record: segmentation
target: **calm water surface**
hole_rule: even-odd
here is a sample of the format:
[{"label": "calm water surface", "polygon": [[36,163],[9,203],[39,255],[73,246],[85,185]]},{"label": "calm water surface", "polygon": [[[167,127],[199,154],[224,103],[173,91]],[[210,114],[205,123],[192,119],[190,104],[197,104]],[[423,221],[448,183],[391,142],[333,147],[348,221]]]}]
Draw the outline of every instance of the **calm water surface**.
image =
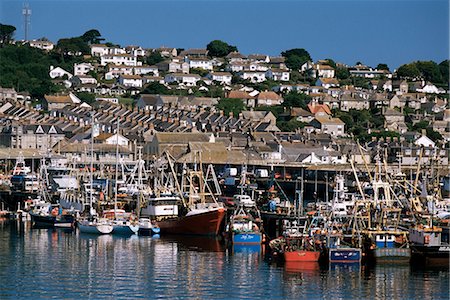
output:
[{"label": "calm water surface", "polygon": [[27,224],[3,221],[0,225],[0,299],[49,299],[130,299],[143,298],[246,299],[263,298],[278,299],[364,299],[449,299],[449,270],[445,267],[434,267],[420,268],[407,265],[379,265],[375,267],[355,266],[342,266],[320,267],[316,265],[298,266],[294,265],[276,266],[265,261],[262,253],[251,248],[225,249],[221,243],[213,239],[186,237],[161,238],[139,237],[92,236],[64,230],[33,229]]}]

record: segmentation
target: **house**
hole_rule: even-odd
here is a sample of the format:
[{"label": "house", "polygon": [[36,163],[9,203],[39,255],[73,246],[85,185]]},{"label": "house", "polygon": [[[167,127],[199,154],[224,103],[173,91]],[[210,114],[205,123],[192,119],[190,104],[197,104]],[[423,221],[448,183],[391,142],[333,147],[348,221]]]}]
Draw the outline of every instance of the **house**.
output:
[{"label": "house", "polygon": [[43,151],[50,149],[59,142],[65,139],[65,135],[59,126],[55,125],[33,124],[28,125],[16,124],[15,125],[5,126],[0,133],[0,144],[8,148],[25,149],[39,149]]},{"label": "house", "polygon": [[93,65],[89,63],[78,63],[80,64],[75,63],[74,66],[74,75],[85,75],[89,72],[94,70],[95,69]]},{"label": "house", "polygon": [[184,57],[201,58],[207,58],[209,51],[206,49],[189,49],[182,51],[179,55],[179,56]]},{"label": "house", "polygon": [[143,79],[141,76],[137,75],[120,75],[118,79],[118,83],[126,87],[131,87],[142,88],[143,86]]},{"label": "house", "polygon": [[302,64],[299,71],[301,72],[305,72],[310,70],[314,68],[314,64],[310,61],[305,62],[303,65]]},{"label": "house", "polygon": [[248,79],[253,83],[257,83],[266,81],[266,77],[265,75],[266,73],[262,71],[242,71],[237,74],[244,80]]},{"label": "house", "polygon": [[176,82],[181,84],[181,83],[187,86],[196,86],[197,82],[201,79],[200,75],[196,74],[195,74],[194,74],[172,73],[174,74],[167,74],[164,79],[165,82],[170,84],[171,83]]},{"label": "house", "polygon": [[101,61],[100,65],[105,66],[109,64],[119,65],[134,66],[138,66],[137,57],[134,56],[129,54],[107,54],[109,55],[105,55],[101,56]]},{"label": "house", "polygon": [[426,136],[427,135],[422,134],[422,136],[415,140],[414,143],[416,145],[421,147],[430,148],[435,148],[436,145],[435,144],[431,139]]},{"label": "house", "polygon": [[279,95],[272,91],[266,91],[258,94],[256,100],[257,98],[257,106],[268,106],[279,105],[283,102],[283,98]]},{"label": "house", "polygon": [[215,139],[214,134],[208,133],[193,133],[189,132],[185,133],[177,132],[178,133],[170,132],[155,132],[152,140],[144,146],[144,152],[149,154],[158,156],[162,155],[166,150],[175,158],[177,158],[184,154],[188,152],[189,148],[189,143],[196,142],[211,143],[215,143]]},{"label": "house", "polygon": [[247,107],[255,107],[256,105],[255,97],[250,95],[248,92],[244,91],[234,90],[230,90],[227,96],[227,98],[234,99],[240,99],[245,103]]},{"label": "house", "polygon": [[317,102],[313,101],[312,101],[308,104],[307,108],[308,106],[309,111],[317,117],[320,116],[329,116],[331,115],[331,111],[328,105],[324,104],[318,104]]},{"label": "house", "polygon": [[334,78],[335,76],[335,72],[334,68],[328,65],[320,64],[315,64],[314,66],[315,74],[317,75],[312,77],[327,78]]},{"label": "house", "polygon": [[227,72],[210,72],[206,77],[211,80],[219,82],[222,84],[229,85],[231,85],[232,75],[231,73]]},{"label": "house", "polygon": [[0,87],[0,100],[17,100],[17,93],[14,88],[4,88]]},{"label": "house", "polygon": [[213,69],[212,61],[210,59],[201,57],[186,57],[185,60],[185,62],[189,63],[189,68],[195,68],[212,71]]},{"label": "house", "polygon": [[87,84],[95,85],[97,84],[97,80],[93,77],[89,75],[76,75],[71,78],[70,81],[71,82],[73,87],[76,87],[82,85],[89,85]]},{"label": "house", "polygon": [[251,54],[249,55],[248,56],[248,60],[261,63],[269,63],[270,61],[270,57],[268,55],[258,54]]},{"label": "house", "polygon": [[54,110],[61,109],[68,105],[75,104],[69,95],[60,96],[56,95],[45,95],[44,98],[42,105],[43,103],[43,109],[46,110],[50,111]]},{"label": "house", "polygon": [[310,122],[311,125],[322,133],[329,134],[334,137],[346,135],[344,130],[345,124],[342,120],[338,118],[334,118],[330,116],[316,116],[314,120]]},{"label": "house", "polygon": [[289,81],[290,79],[290,74],[289,70],[281,69],[268,69],[266,72],[266,77],[275,81]]},{"label": "house", "polygon": [[159,53],[162,57],[176,57],[177,55],[177,50],[176,48],[164,47],[163,46],[155,49],[154,50],[154,51]]},{"label": "house", "polygon": [[60,78],[66,75],[69,80],[73,75],[60,67],[56,67],[50,66],[50,70],[49,74],[50,78],[54,79],[55,78]]},{"label": "house", "polygon": [[358,65],[353,67],[349,68],[349,72],[351,76],[358,77],[369,78],[367,79],[377,78],[381,77],[392,78],[392,73],[391,73],[387,70],[380,70],[369,68],[368,66],[362,65]]},{"label": "house", "polygon": [[238,61],[241,62],[247,59],[246,58],[246,57],[240,53],[235,51],[234,51],[232,52],[231,52],[225,57],[230,63]]},{"label": "house", "polygon": [[394,95],[389,101],[389,107],[390,109],[399,108],[403,108],[405,105],[406,104],[405,101],[402,100],[401,96],[397,95]]},{"label": "house", "polygon": [[136,75],[143,75],[150,74],[157,77],[159,76],[159,71],[157,66],[137,66],[133,67],[133,74]]},{"label": "house", "polygon": [[151,110],[155,111],[160,109],[163,107],[164,103],[163,99],[158,95],[146,94],[140,94],[140,95],[136,103],[136,106],[140,109],[147,110],[145,111]]},{"label": "house", "polygon": [[110,80],[116,78],[117,78],[121,75],[131,75],[135,74],[133,72],[134,68],[133,66],[119,65],[109,64],[107,68],[109,72],[105,73],[105,78],[106,80]]},{"label": "house", "polygon": [[314,114],[313,114],[302,108],[296,107],[292,107],[291,109],[290,116],[295,118],[297,121],[306,123],[310,123],[314,118]]},{"label": "house", "polygon": [[43,50],[46,51],[50,51],[54,49],[54,45],[51,41],[39,39],[37,40],[33,40],[28,42],[29,46],[34,48],[38,48]]},{"label": "house", "polygon": [[179,72],[188,74],[190,68],[188,63],[177,58],[174,58],[174,59],[166,61],[161,62],[156,64],[158,68],[158,70],[170,73],[177,73]]},{"label": "house", "polygon": [[108,54],[109,52],[109,47],[104,44],[93,44],[89,47],[91,47],[91,55],[93,56],[100,57]]},{"label": "house", "polygon": [[321,86],[327,89],[334,87],[339,87],[339,82],[337,79],[333,78],[319,78],[316,82],[316,86]]},{"label": "house", "polygon": [[428,82],[421,87],[422,88],[418,88],[417,87],[416,92],[437,94],[446,93],[446,91],[441,88],[438,88],[433,84],[429,82]]},{"label": "house", "polygon": [[94,143],[98,143],[110,145],[117,145],[125,147],[128,147],[130,142],[129,139],[120,134],[112,133],[100,133],[100,134],[94,137]]}]

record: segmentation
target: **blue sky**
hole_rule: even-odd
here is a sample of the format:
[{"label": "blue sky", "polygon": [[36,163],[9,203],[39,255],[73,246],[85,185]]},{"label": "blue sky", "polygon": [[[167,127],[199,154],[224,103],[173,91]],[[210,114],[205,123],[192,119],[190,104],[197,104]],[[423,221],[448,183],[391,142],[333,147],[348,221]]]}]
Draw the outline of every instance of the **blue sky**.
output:
[{"label": "blue sky", "polygon": [[[98,29],[106,40],[124,46],[132,44],[147,47],[158,47],[162,45],[180,48],[202,48],[213,39],[220,39],[237,46],[243,54],[260,53],[279,55],[281,51],[294,48],[306,48],[314,60],[332,58],[336,61],[351,64],[359,61],[375,67],[379,63],[387,63],[391,69],[415,60],[433,60],[439,63],[449,57],[449,3],[444,0],[366,0],[352,1],[330,0],[292,0],[288,1],[250,0],[222,0],[198,1],[180,0],[114,1],[102,0],[92,1],[64,0],[54,1],[28,0],[32,12],[29,38],[47,37],[54,42],[61,38],[77,36],[92,28]],[[21,12],[24,1],[2,0],[0,4],[0,22],[17,27],[16,38],[23,39],[24,27]]]}]

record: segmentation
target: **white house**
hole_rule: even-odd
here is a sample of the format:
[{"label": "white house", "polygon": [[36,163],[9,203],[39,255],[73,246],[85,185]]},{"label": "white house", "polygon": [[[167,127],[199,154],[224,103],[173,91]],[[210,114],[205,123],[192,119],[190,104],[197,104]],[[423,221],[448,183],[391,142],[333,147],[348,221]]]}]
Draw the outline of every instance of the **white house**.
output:
[{"label": "white house", "polygon": [[164,79],[165,83],[171,83],[176,82],[181,83],[187,86],[196,86],[197,82],[201,79],[200,75],[196,74],[195,74],[174,73],[170,74],[167,74]]},{"label": "white house", "polygon": [[270,69],[266,71],[266,76],[269,80],[270,79],[277,81],[289,81],[290,79],[290,75],[289,70],[277,69]]},{"label": "white house", "polygon": [[242,71],[238,73],[240,77],[245,80],[249,78],[252,83],[262,82],[266,81],[266,75],[265,77],[266,72],[260,71]]},{"label": "white house", "polygon": [[429,82],[428,82],[421,88],[416,89],[417,92],[428,93],[440,94],[441,93],[447,93],[442,88],[438,88],[433,84]]},{"label": "white house", "polygon": [[315,67],[316,72],[318,77],[327,78],[334,78],[335,74],[335,69],[328,65],[316,64]]},{"label": "white house", "polygon": [[153,74],[153,76],[159,76],[159,72],[158,67],[153,65],[154,66],[137,66],[133,68],[133,71],[134,75],[138,75]]},{"label": "white house", "polygon": [[435,143],[429,138],[425,135],[423,135],[415,141],[414,144],[418,146],[422,146],[428,148],[433,148],[435,147]]},{"label": "white house", "polygon": [[93,139],[97,143],[101,143],[111,145],[117,145],[121,146],[128,147],[129,143],[129,139],[120,134],[105,133],[101,133]]},{"label": "white house", "polygon": [[102,66],[106,66],[107,64],[122,65],[133,66],[137,66],[138,64],[137,59],[135,56],[128,54],[116,54],[118,55],[113,54],[109,54],[107,55],[101,56],[101,64]]},{"label": "white house", "polygon": [[64,77],[62,76],[67,75],[67,76],[69,80],[73,75],[70,73],[66,71],[60,67],[56,67],[50,66],[50,70],[49,75],[52,79],[57,78]]},{"label": "white house", "polygon": [[141,76],[137,75],[120,75],[118,80],[119,84],[120,84],[126,87],[133,87],[142,88],[143,86],[143,79]]},{"label": "white house", "polygon": [[185,61],[188,63],[190,68],[197,68],[207,70],[213,70],[213,66],[212,61],[206,58],[192,58],[186,57]]},{"label": "white house", "polygon": [[75,62],[74,67],[74,75],[86,75],[89,71],[94,70],[94,66],[92,64],[88,63],[84,63],[76,64]]},{"label": "white house", "polygon": [[91,55],[94,56],[100,57],[104,55],[107,55],[109,50],[108,49],[109,47],[104,44],[92,44],[91,47]]},{"label": "white house", "polygon": [[232,78],[232,74],[228,72],[211,72],[205,76],[211,80],[216,81],[217,81],[223,84],[230,85],[231,83]]},{"label": "white house", "polygon": [[110,80],[114,78],[118,78],[120,74],[121,75],[133,75],[133,68],[132,66],[120,65],[115,65],[111,64],[109,65],[108,66],[108,71],[109,72],[105,73],[105,78],[106,80]]},{"label": "white house", "polygon": [[46,51],[50,51],[54,49],[54,45],[52,42],[45,40],[31,40],[33,41],[29,41],[29,46],[34,48],[38,48]]}]

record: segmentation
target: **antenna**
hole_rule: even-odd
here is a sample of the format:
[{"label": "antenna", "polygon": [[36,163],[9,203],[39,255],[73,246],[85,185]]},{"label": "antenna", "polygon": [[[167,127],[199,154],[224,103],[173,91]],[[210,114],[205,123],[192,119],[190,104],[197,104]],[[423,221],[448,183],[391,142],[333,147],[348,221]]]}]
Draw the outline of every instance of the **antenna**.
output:
[{"label": "antenna", "polygon": [[24,17],[24,40],[26,41],[28,40],[28,36],[29,26],[31,22],[30,20],[31,14],[31,10],[28,3],[26,3],[23,8],[22,13]]}]

